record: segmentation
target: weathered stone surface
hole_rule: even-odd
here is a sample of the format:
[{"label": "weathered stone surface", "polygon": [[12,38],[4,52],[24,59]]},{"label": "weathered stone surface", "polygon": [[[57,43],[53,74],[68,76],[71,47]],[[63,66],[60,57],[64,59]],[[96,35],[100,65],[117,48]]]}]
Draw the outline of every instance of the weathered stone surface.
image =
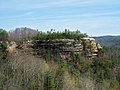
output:
[{"label": "weathered stone surface", "polygon": [[11,41],[9,45],[9,46],[16,47],[17,47],[17,44],[13,41]]},{"label": "weathered stone surface", "polygon": [[98,56],[98,52],[99,52],[101,48],[102,50],[102,48],[99,43],[98,44],[94,38],[82,38],[82,42],[83,41],[86,52],[88,52],[90,53],[85,55],[92,56],[93,57]]},{"label": "weathered stone surface", "polygon": [[53,52],[57,50],[60,52],[65,53],[65,55],[70,53],[71,52],[75,52],[81,55],[83,55],[90,58],[94,58],[94,57],[98,56],[99,51],[102,49],[102,48],[99,43],[98,44],[94,38],[85,37],[87,38],[82,38],[81,40],[67,39],[63,39],[47,40],[41,40],[43,41],[38,40],[34,41],[34,44],[33,41],[27,41],[22,44],[23,45],[18,46],[14,43],[16,42],[11,42],[8,48],[8,51],[13,52],[14,52],[16,47],[19,49],[24,50],[29,50],[32,46],[33,50],[35,50],[36,51],[37,49],[37,53],[42,53],[43,51],[41,50],[51,50]]},{"label": "weathered stone surface", "polygon": [[40,48],[38,49],[43,48],[49,49],[48,48],[53,50],[56,49],[57,49],[63,52],[77,52],[81,54],[81,53],[88,57],[95,57],[97,56],[100,49],[102,49],[102,47],[98,44],[94,38],[91,38],[88,37],[84,38],[80,39],[82,40],[67,39],[60,39],[50,40],[44,41],[46,40],[40,41],[39,40],[35,42],[35,47]]}]

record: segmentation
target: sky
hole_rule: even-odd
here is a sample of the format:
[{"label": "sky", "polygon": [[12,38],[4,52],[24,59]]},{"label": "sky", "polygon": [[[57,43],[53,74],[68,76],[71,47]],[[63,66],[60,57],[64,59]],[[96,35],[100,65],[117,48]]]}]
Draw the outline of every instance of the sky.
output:
[{"label": "sky", "polygon": [[50,29],[54,29],[57,31],[64,31],[65,27],[67,29],[74,30],[74,31],[78,30],[84,33],[86,33],[90,36],[94,36],[113,35],[120,35],[120,0],[0,0],[0,28],[6,29],[7,31],[12,30],[18,27],[27,27],[35,29],[39,29],[41,31],[49,31]]}]

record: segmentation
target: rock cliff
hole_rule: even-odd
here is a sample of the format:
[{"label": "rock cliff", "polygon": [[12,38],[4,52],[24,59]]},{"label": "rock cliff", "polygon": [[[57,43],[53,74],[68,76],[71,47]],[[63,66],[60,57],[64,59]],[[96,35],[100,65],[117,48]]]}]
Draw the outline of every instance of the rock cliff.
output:
[{"label": "rock cliff", "polygon": [[85,37],[87,38],[82,38],[81,40],[67,39],[61,39],[49,40],[45,41],[47,40],[38,41],[40,40],[36,41],[35,40],[34,47],[36,50],[37,48],[39,52],[41,52],[40,49],[41,51],[44,47],[44,49],[53,51],[57,49],[59,51],[64,53],[75,52],[90,58],[94,58],[94,57],[98,56],[99,51],[102,49],[102,48],[99,43],[98,44],[94,38]]},{"label": "rock cliff", "polygon": [[56,54],[58,52],[62,53],[61,57],[62,56],[64,55],[65,56],[69,54],[71,52],[75,52],[86,57],[90,58],[94,58],[98,56],[100,51],[101,51],[102,48],[99,43],[98,44],[94,38],[84,37],[86,38],[79,39],[81,40],[69,39],[63,39],[47,40],[37,40],[33,42],[34,41],[29,41],[25,42],[21,45],[19,47],[14,43],[16,42],[11,42],[8,48],[8,51],[11,52],[15,51],[16,46],[17,48],[23,50],[27,50],[25,49],[30,50],[32,48],[33,48],[33,52],[34,50],[37,54],[41,54],[46,52],[47,51],[52,51],[53,54]]}]

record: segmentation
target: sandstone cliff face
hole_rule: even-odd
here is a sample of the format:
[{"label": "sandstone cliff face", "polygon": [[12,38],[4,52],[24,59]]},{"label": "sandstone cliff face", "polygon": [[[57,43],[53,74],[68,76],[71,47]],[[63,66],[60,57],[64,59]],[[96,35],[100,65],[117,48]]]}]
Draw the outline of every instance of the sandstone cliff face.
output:
[{"label": "sandstone cliff face", "polygon": [[[75,52],[86,57],[90,58],[94,58],[98,56],[100,51],[102,48],[99,43],[98,44],[94,38],[85,37],[87,38],[82,38],[81,40],[67,39],[63,39],[47,40],[48,41],[44,40],[40,41],[41,40],[36,40],[34,43],[31,41],[24,42],[23,44],[18,47],[18,49],[24,50],[28,49],[29,50],[32,46],[33,48],[33,50],[40,54],[43,53],[43,49],[44,50],[48,51],[46,50],[52,51],[53,54],[53,51],[56,55],[56,51],[58,51],[63,54],[60,56],[64,56],[63,57],[67,55],[71,52]],[[16,46],[15,42],[11,42],[9,48],[8,46],[8,50],[9,52],[13,51],[11,52],[15,51],[15,49],[17,45]]]},{"label": "sandstone cliff face", "polygon": [[94,38],[82,38],[84,50],[83,48],[84,53],[85,51],[85,56],[89,57],[93,57],[93,59],[96,55],[97,57],[99,52],[102,48],[99,43],[98,44]]},{"label": "sandstone cliff face", "polygon": [[39,41],[35,41],[35,46],[33,46],[37,49],[39,49],[43,48],[47,50],[48,49],[53,51],[57,49],[58,50],[61,52],[67,53],[71,52],[75,52],[90,58],[94,58],[94,57],[98,56],[99,51],[103,48],[98,44],[94,38],[91,38],[87,37],[85,38],[80,39],[82,40],[67,39],[57,39],[53,40],[41,41],[37,40]]},{"label": "sandstone cliff face", "polygon": [[9,44],[7,41],[7,51],[10,53],[12,53],[16,51],[16,47],[17,47],[16,43],[13,41],[12,40]]}]

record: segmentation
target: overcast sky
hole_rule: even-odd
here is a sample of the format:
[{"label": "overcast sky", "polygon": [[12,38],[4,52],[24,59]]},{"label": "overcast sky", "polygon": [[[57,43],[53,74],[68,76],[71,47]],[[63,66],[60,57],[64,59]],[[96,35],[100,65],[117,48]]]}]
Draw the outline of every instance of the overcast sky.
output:
[{"label": "overcast sky", "polygon": [[84,33],[86,33],[91,36],[104,35],[120,35],[120,0],[0,0],[0,28],[2,28],[8,30],[14,29],[18,27],[28,27],[41,30],[44,31],[50,30],[52,28],[56,29],[56,31],[62,31],[66,28],[72,30],[77,30],[77,29]]}]

